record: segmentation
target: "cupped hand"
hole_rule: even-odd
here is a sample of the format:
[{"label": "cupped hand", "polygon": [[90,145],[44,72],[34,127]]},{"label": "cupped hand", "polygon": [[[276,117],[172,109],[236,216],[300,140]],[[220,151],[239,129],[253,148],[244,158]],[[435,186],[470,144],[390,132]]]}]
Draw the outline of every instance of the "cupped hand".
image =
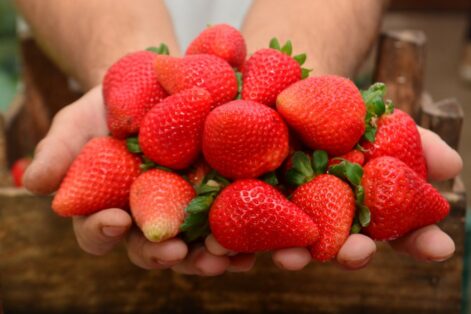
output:
[{"label": "cupped hand", "polygon": [[[173,239],[160,243],[153,243],[145,239],[141,232],[133,226],[132,219],[127,211],[117,208],[110,208],[85,217],[73,217],[73,224],[74,230],[78,244],[85,251],[94,255],[104,255],[121,242],[125,242],[129,258],[136,265],[145,269],[157,269],[172,268],[178,272],[207,276],[221,274],[227,270],[236,271],[247,269],[247,264],[253,264],[253,257],[236,256],[232,257],[215,255],[210,253],[202,246],[189,249],[181,239]],[[58,112],[47,135],[38,145],[36,149],[34,159],[24,176],[24,184],[27,189],[36,194],[49,194],[57,190],[70,165],[85,144],[94,137],[107,135],[106,114],[100,86],[91,90],[80,99]]]},{"label": "cupped hand", "polygon": [[[391,247],[399,252],[407,254],[418,260],[425,261],[442,261],[447,259],[452,256],[455,250],[455,246],[452,239],[436,225],[430,225],[417,230],[399,239],[390,242]],[[429,180],[440,181],[449,179],[454,177],[460,173],[462,168],[462,160],[458,153],[447,145],[439,136],[428,130],[419,127],[429,175]],[[336,262],[344,268],[350,270],[360,269],[368,265],[376,251],[376,246],[374,241],[370,238],[361,234],[351,234],[340,250],[336,258]],[[281,268],[289,270],[300,270],[312,261],[308,250],[304,248],[291,248],[277,251],[272,254],[274,263]]]}]

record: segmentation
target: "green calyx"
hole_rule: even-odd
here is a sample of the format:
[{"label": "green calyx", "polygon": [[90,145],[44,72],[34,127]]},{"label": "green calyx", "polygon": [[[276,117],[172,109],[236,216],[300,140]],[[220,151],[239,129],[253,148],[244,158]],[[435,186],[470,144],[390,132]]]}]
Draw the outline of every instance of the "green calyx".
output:
[{"label": "green calyx", "polygon": [[162,55],[168,55],[170,54],[169,49],[167,45],[163,43],[162,43],[157,47],[149,47],[145,50],[149,51]]},{"label": "green calyx", "polygon": [[386,102],[384,98],[386,91],[386,84],[378,82],[372,85],[365,91],[361,91],[362,96],[366,106],[367,111],[365,119],[365,123],[366,127],[365,132],[363,136],[364,139],[370,142],[374,142],[377,130],[377,120],[383,115],[392,113],[394,108],[392,102],[388,100]]},{"label": "green calyx", "polygon": [[361,184],[361,180],[363,175],[363,169],[360,165],[356,163],[352,163],[346,160],[342,160],[339,164],[336,164],[329,167],[328,172],[329,174],[334,175],[343,180],[349,183],[354,189],[355,197],[356,212],[353,223],[351,229],[351,233],[359,233],[361,229],[368,226],[370,222],[370,211],[368,207],[364,204],[364,189]]},{"label": "green calyx", "polygon": [[326,173],[328,161],[328,156],[326,152],[321,150],[316,150],[318,151],[314,151],[311,158],[305,153],[300,151],[295,152],[291,158],[292,166],[293,167],[286,172],[286,180],[290,185],[294,186],[298,186],[308,182],[316,176],[321,174]]},{"label": "green calyx", "polygon": [[188,205],[185,209],[186,217],[183,223],[180,227],[181,235],[186,242],[190,243],[207,236],[210,232],[208,219],[209,211],[214,200],[221,190],[230,183],[228,180],[218,174],[214,170],[206,175],[201,185],[195,188],[197,195]]},{"label": "green calyx", "polygon": [[[279,51],[289,56],[291,56],[293,51],[292,43],[290,40],[286,41],[287,42],[282,45],[281,45],[278,39],[274,37],[270,40],[269,44],[269,48],[271,48]],[[305,53],[302,53],[291,57],[301,66],[306,62],[307,56]],[[301,67],[302,75],[301,74],[302,78],[303,79],[307,78],[312,70],[313,69],[309,69]]]},{"label": "green calyx", "polygon": [[136,137],[128,137],[126,140],[126,144],[128,151],[134,154],[142,154],[142,151],[139,145],[138,139],[137,135]]},{"label": "green calyx", "polygon": [[241,99],[242,97],[242,88],[243,84],[242,73],[239,71],[235,70],[235,74],[237,81],[238,88],[237,92],[236,99]]}]

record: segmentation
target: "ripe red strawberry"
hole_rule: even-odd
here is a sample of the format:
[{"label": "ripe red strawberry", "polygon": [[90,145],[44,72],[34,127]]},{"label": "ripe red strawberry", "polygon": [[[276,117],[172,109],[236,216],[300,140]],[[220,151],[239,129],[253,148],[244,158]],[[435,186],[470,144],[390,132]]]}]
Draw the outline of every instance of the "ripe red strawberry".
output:
[{"label": "ripe red strawberry", "polygon": [[339,164],[342,160],[346,160],[352,163],[356,163],[360,165],[361,166],[363,165],[365,161],[365,157],[363,153],[360,151],[355,149],[345,154],[338,157],[331,158],[328,163],[328,166]]},{"label": "ripe red strawberry", "polygon": [[205,123],[203,137],[203,153],[208,163],[223,176],[234,179],[243,178],[254,178],[279,167],[288,154],[288,129],[276,111],[264,105],[255,102],[242,100],[235,100],[213,110],[208,116]]},{"label": "ripe red strawberry", "polygon": [[365,130],[365,122],[366,108],[361,95],[359,91],[351,81],[345,78],[337,76],[320,76],[308,78],[295,83],[280,93],[277,99],[277,110],[285,120],[300,136],[304,143],[312,149],[319,149],[327,151],[329,155],[336,156],[349,152],[361,138]]},{"label": "ripe red strawberry", "polygon": [[195,87],[170,96],[155,106],[146,116],[142,122],[141,129],[139,135],[139,144],[144,155],[160,165],[174,169],[182,169],[186,168],[195,161],[201,150],[201,145],[204,123],[207,116],[210,111],[212,100],[210,94],[204,89]]},{"label": "ripe red strawberry", "polygon": [[180,225],[182,224],[185,216],[185,208],[196,195],[194,190],[189,183],[177,174],[158,169],[152,169],[140,175],[132,185],[130,195],[130,205],[132,214],[137,224],[147,239],[154,242],[160,242],[175,237],[179,232]]},{"label": "ripe red strawberry", "polygon": [[140,172],[140,159],[128,151],[124,142],[110,137],[101,137],[90,140],[83,148],[70,167],[59,189],[52,202],[52,209],[58,214],[62,216],[75,216],[88,215],[103,209],[112,208],[128,208],[129,193],[132,182],[136,179]]},{"label": "ripe red strawberry", "polygon": [[312,244],[318,239],[318,228],[308,215],[288,200],[272,186],[259,180],[247,179],[237,181],[225,188],[215,200],[210,210],[209,217],[210,228],[217,241],[227,249],[237,252],[248,253],[294,247],[304,247]]},{"label": "ripe red strawberry", "polygon": [[194,187],[198,186],[202,184],[205,177],[211,170],[210,166],[207,163],[204,159],[205,158],[202,158],[199,160],[191,166],[189,170],[186,174],[191,185]]},{"label": "ripe red strawberry", "polygon": [[295,190],[292,196],[291,201],[308,214],[317,225],[319,229],[319,240],[312,245],[311,250],[312,257],[319,261],[327,261],[333,259],[337,254],[349,235],[355,211],[355,199],[352,190],[349,185],[340,179],[332,175],[324,174],[316,177],[312,180],[302,185]]},{"label": "ripe red strawberry", "polygon": [[229,64],[224,60],[216,56],[204,54],[198,55],[191,55],[180,58],[162,55],[158,55],[156,59],[155,65],[160,84],[164,87],[166,91],[172,94],[194,87],[200,87],[206,89],[211,95],[214,101],[213,106],[217,106],[227,102],[235,98],[238,91],[238,85],[235,73]]},{"label": "ripe red strawberry", "polygon": [[389,156],[374,158],[366,163],[361,183],[364,188],[364,203],[369,208],[371,215],[370,225],[364,231],[375,240],[393,240],[421,227],[436,223],[446,217],[449,212],[449,203],[440,193],[413,170],[400,160]]},{"label": "ripe red strawberry", "polygon": [[375,140],[372,144],[366,140],[362,145],[365,150],[365,156],[367,161],[381,156],[392,156],[402,161],[419,174],[422,178],[427,179],[427,168],[419,132],[413,119],[406,113],[396,108],[392,114],[385,114],[380,117],[377,122],[377,130]]},{"label": "ripe red strawberry", "polygon": [[301,80],[303,73],[301,66],[305,59],[305,55],[302,55],[302,60],[299,62],[290,56],[291,52],[291,43],[287,42],[288,50],[286,44],[283,48],[279,48],[279,42],[275,46],[279,49],[271,48],[262,49],[255,52],[245,63],[242,70],[242,77],[243,81],[242,88],[242,99],[250,100],[259,102],[269,106],[275,106],[276,98],[280,92],[295,82]]},{"label": "ripe red strawberry", "polygon": [[217,56],[227,61],[232,67],[239,68],[241,67],[245,60],[246,54],[246,45],[243,37],[239,30],[227,24],[218,24],[216,25],[210,26],[200,33],[190,44],[186,52],[187,55],[200,54],[209,54]]},{"label": "ripe red strawberry", "polygon": [[103,96],[107,111],[107,119],[108,127],[114,137],[123,138],[138,132],[140,124],[145,115],[154,105],[158,103],[167,96],[166,91],[162,88],[158,82],[154,65],[157,54],[149,51],[139,51],[125,56],[120,59],[109,68],[103,80]]},{"label": "ripe red strawberry", "polygon": [[17,187],[22,187],[23,185],[23,176],[26,170],[31,163],[33,158],[29,157],[24,157],[15,161],[12,166],[10,171],[13,181],[14,186]]}]

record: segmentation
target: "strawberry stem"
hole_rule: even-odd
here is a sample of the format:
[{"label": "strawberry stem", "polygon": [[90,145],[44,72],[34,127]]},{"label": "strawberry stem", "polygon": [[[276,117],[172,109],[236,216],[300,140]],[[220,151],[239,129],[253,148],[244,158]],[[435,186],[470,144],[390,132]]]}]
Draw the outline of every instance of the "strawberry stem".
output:
[{"label": "strawberry stem", "polygon": [[279,183],[279,181],[275,173],[276,172],[271,172],[264,174],[260,179],[265,182],[273,186],[277,186]]}]

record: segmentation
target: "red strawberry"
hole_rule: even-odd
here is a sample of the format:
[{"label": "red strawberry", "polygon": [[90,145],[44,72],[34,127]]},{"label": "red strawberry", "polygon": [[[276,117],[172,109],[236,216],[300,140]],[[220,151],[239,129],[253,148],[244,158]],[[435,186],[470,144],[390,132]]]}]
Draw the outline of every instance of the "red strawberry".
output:
[{"label": "red strawberry", "polygon": [[128,151],[124,142],[110,137],[102,137],[92,139],[85,145],[80,153],[70,167],[59,189],[52,202],[52,209],[58,214],[62,216],[67,216],[88,215],[103,209],[112,208],[127,208],[131,184],[140,173],[140,159]]},{"label": "red strawberry", "polygon": [[419,133],[413,119],[406,113],[396,108],[392,114],[385,114],[380,117],[377,122],[377,130],[375,140],[372,144],[366,140],[362,145],[365,150],[365,156],[367,161],[381,156],[392,156],[404,162],[415,171],[423,178],[427,179],[427,172],[426,163]]},{"label": "red strawberry", "polygon": [[210,228],[217,241],[226,248],[233,251],[248,253],[294,247],[304,247],[312,244],[318,239],[318,229],[309,216],[288,200],[272,186],[259,180],[247,179],[237,181],[225,188],[215,200],[210,210],[209,217]]},{"label": "red strawberry", "polygon": [[212,101],[210,94],[204,89],[195,87],[178,93],[167,98],[155,106],[146,116],[142,123],[139,135],[139,144],[145,156],[146,156],[158,164],[164,166],[174,169],[182,169],[186,168],[195,161],[201,150],[201,145],[204,123],[211,107]]},{"label": "red strawberry", "polygon": [[186,174],[188,178],[188,180],[194,187],[198,186],[202,184],[205,177],[211,170],[210,166],[209,166],[203,158],[201,158],[201,159],[191,166],[189,170]]},{"label": "red strawberry", "polygon": [[243,37],[239,30],[227,24],[217,24],[207,28],[198,35],[190,44],[186,52],[187,55],[200,54],[209,54],[217,56],[227,61],[232,67],[239,68],[241,67],[245,60],[246,54],[246,45]]},{"label": "red strawberry", "polygon": [[213,110],[206,119],[203,136],[203,153],[208,163],[223,176],[234,179],[241,178],[254,178],[279,167],[288,154],[288,129],[276,111],[264,105],[255,102],[242,100],[235,100]]},{"label": "red strawberry", "polygon": [[14,162],[11,168],[11,175],[13,180],[14,186],[18,187],[22,187],[23,185],[23,176],[26,170],[31,163],[33,158],[29,157],[24,157],[19,159]]},{"label": "red strawberry", "polygon": [[129,54],[123,57],[110,67],[105,76],[103,82],[103,94],[107,112],[107,119],[108,127],[114,137],[124,138],[129,135],[137,133],[141,122],[145,115],[153,106],[168,95],[158,82],[154,65],[157,54],[149,51],[141,51]]},{"label": "red strawberry", "polygon": [[224,60],[216,56],[204,54],[198,55],[191,55],[179,58],[162,55],[157,56],[155,64],[160,83],[170,95],[194,87],[200,87],[206,89],[211,95],[214,102],[213,106],[217,106],[227,102],[235,98],[238,91],[238,85],[235,73],[229,64]]},{"label": "red strawberry", "polygon": [[319,149],[326,150],[330,155],[337,156],[349,152],[361,138],[365,130],[365,122],[366,108],[361,95],[359,91],[351,81],[345,78],[337,76],[320,76],[305,79],[292,85],[279,94],[277,101],[277,110],[291,127],[300,135],[303,142],[312,149]]},{"label": "red strawberry", "polygon": [[389,156],[374,158],[366,163],[361,183],[364,188],[364,202],[371,212],[371,220],[369,225],[365,230],[370,237],[377,240],[392,240],[403,236],[413,230],[438,222],[447,216],[450,208],[448,202],[440,193],[413,170],[400,160]]},{"label": "red strawberry", "polygon": [[316,177],[312,180],[298,187],[293,194],[291,201],[308,214],[317,225],[319,229],[319,240],[312,245],[311,250],[312,257],[319,261],[327,261],[333,259],[337,254],[349,235],[355,211],[355,199],[352,190],[348,184],[333,175],[325,174]]},{"label": "red strawberry", "polygon": [[361,166],[363,165],[365,161],[365,157],[363,153],[360,151],[355,149],[345,154],[338,157],[331,158],[328,163],[328,166],[339,164],[342,160],[346,160],[352,163],[356,163],[360,165]]},{"label": "red strawberry", "polygon": [[160,242],[175,237],[179,232],[180,225],[182,224],[185,216],[185,208],[196,195],[194,190],[189,183],[177,174],[158,169],[152,169],[140,175],[132,185],[130,196],[130,205],[132,214],[137,224],[143,232],[147,239],[154,242]]},{"label": "red strawberry", "polygon": [[[242,99],[250,100],[259,102],[269,106],[275,106],[276,98],[280,92],[295,82],[301,80],[303,73],[301,66],[305,59],[305,55],[302,55],[303,60],[299,62],[290,56],[291,52],[291,43],[288,41],[289,48],[286,52],[286,44],[281,51],[273,48],[262,49],[255,52],[245,63],[242,70],[242,77],[243,81],[242,88]],[[279,48],[279,44],[277,43],[276,47]]]}]

